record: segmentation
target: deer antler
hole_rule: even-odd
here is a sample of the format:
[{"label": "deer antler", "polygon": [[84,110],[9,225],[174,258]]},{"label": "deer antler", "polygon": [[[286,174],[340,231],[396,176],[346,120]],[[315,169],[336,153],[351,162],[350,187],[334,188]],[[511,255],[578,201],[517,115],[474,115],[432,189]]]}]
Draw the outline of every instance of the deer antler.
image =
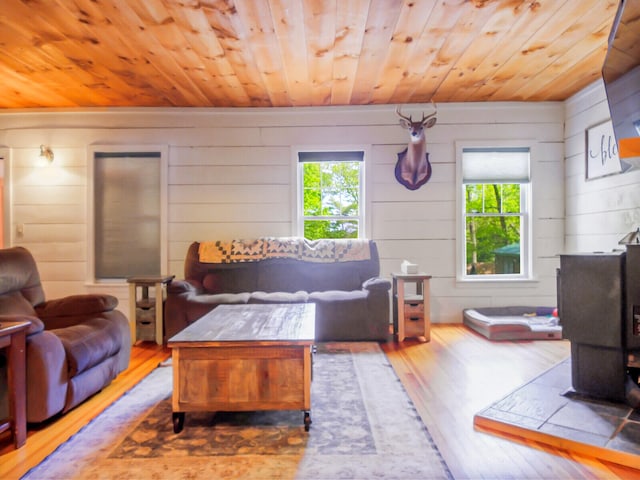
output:
[{"label": "deer antler", "polygon": [[408,117],[404,115],[402,115],[400,108],[400,106],[397,106],[396,110],[396,114],[401,118],[410,123],[413,123],[412,120],[411,116]]},{"label": "deer antler", "polygon": [[421,123],[424,125],[428,119],[429,119],[437,114],[437,107],[433,100],[431,100],[431,103],[434,108],[435,111],[431,114],[425,117],[424,113],[422,113],[422,119]]}]

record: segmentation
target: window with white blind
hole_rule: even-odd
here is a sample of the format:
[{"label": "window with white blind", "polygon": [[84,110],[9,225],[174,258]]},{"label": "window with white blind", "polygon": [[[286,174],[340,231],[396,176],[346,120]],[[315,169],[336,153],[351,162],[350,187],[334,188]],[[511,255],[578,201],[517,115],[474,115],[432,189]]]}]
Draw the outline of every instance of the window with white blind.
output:
[{"label": "window with white blind", "polygon": [[364,151],[355,150],[353,151],[297,151],[298,175],[298,198],[297,202],[298,234],[310,240],[325,238],[365,238],[364,211]]},{"label": "window with white blind", "polygon": [[97,282],[120,281],[134,275],[158,275],[162,272],[166,253],[163,243],[165,217],[164,196],[166,152],[152,149],[128,151],[102,151],[98,149],[92,152],[92,173],[90,198],[92,225],[90,234],[92,279]]},{"label": "window with white blind", "polygon": [[459,148],[461,186],[459,199],[460,231],[459,278],[467,280],[526,279],[531,277],[530,247],[531,243],[530,186],[530,147],[463,147]]}]

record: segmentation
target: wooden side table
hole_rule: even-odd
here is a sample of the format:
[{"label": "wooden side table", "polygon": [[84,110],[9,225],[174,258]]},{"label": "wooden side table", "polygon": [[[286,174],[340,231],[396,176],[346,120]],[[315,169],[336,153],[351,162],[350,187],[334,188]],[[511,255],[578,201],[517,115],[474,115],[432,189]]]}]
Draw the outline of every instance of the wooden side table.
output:
[{"label": "wooden side table", "polygon": [[[430,341],[430,288],[429,281],[432,277],[423,273],[414,274],[392,273],[393,283],[393,324],[394,334],[399,342],[408,337],[424,337],[425,341]],[[416,283],[416,294],[410,294],[406,292],[406,283]]]},{"label": "wooden side table", "polygon": [[[131,334],[132,344],[139,340],[149,340],[154,341],[160,345],[163,343],[163,321],[164,287],[167,284],[176,276],[173,275],[161,275],[157,276],[133,276],[126,279],[129,284],[130,302],[130,318]],[[153,288],[153,296],[150,296],[149,288]]]},{"label": "wooden side table", "polygon": [[31,322],[2,322],[0,324],[0,348],[7,348],[7,360],[9,407],[9,418],[5,420],[0,420],[0,433],[11,430],[15,449],[19,448],[25,444],[27,435],[26,408],[26,331]]}]

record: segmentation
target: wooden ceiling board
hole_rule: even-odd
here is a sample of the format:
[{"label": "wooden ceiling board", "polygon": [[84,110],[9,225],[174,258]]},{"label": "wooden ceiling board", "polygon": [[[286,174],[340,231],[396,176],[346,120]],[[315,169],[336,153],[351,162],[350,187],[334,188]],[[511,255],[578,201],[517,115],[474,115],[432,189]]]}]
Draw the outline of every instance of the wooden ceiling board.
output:
[{"label": "wooden ceiling board", "polygon": [[399,16],[400,10],[403,3],[401,0],[372,0],[369,9],[365,24],[363,40],[358,60],[358,66],[354,80],[355,87],[349,103],[358,104],[367,104],[371,103],[373,92],[378,84],[387,49],[391,42],[394,27]]},{"label": "wooden ceiling board", "polygon": [[[0,18],[0,109],[125,106],[238,107],[391,104],[462,101],[523,101],[564,100],[600,77],[608,36],[619,0],[148,0],[4,0]],[[630,53],[640,47],[637,37],[628,43]],[[638,30],[638,16],[629,22],[629,28]]]},{"label": "wooden ceiling board", "polygon": [[302,2],[294,0],[271,0],[270,5],[275,31],[282,57],[284,68],[283,72],[289,95],[289,103],[293,105],[304,102],[308,94],[307,90],[309,79],[307,45],[305,35],[305,19]]},{"label": "wooden ceiling board", "polygon": [[601,69],[597,71],[587,66],[590,64],[601,64],[604,58],[606,49],[602,49],[591,52],[589,56],[585,58],[583,62],[576,65],[572,70],[566,71],[553,80],[553,82],[547,85],[545,90],[545,94],[540,96],[540,100],[545,100],[562,101],[593,82],[601,78]]},{"label": "wooden ceiling board", "polygon": [[348,2],[338,1],[336,5],[337,11],[336,36],[334,46],[334,62],[332,71],[333,81],[331,92],[331,105],[349,105],[355,87],[355,81],[359,60],[359,54],[364,38],[366,20],[370,6],[370,0],[353,0]]},{"label": "wooden ceiling board", "polygon": [[500,100],[495,94],[519,74],[534,72],[534,69],[528,69],[529,62],[535,57],[543,54],[538,50],[527,48],[538,31],[558,16],[558,12],[564,4],[560,2],[538,2],[529,0],[519,7],[521,8],[514,9],[515,21],[513,26],[501,40],[497,48],[489,52],[483,63],[483,68],[479,70],[484,76],[485,80],[477,89],[470,93],[468,98],[479,98],[485,101]]},{"label": "wooden ceiling board", "polygon": [[[603,38],[596,38],[591,32],[587,33],[580,25],[595,25],[599,36],[601,36],[602,15],[600,10],[593,7],[597,4],[601,4],[604,0],[585,0],[578,6],[568,4],[564,5],[523,45],[523,49],[502,65],[502,71],[512,70],[514,74],[507,84],[494,91],[490,99],[501,100],[506,98],[520,100],[529,100],[532,89],[527,86],[534,76],[543,72],[567,51],[580,44],[575,53],[579,55],[592,51],[590,40],[597,40],[601,45]],[[568,26],[558,20],[565,17],[575,18],[575,24]],[[608,2],[611,7],[615,12],[615,2]],[[524,70],[520,67],[526,63],[528,69]],[[552,69],[545,72],[553,75]],[[515,92],[521,92],[518,96]],[[604,39],[606,44],[606,33]]]},{"label": "wooden ceiling board", "polygon": [[[151,106],[171,106],[176,101],[167,92],[179,95],[176,89],[165,85],[171,85],[157,64],[148,60],[148,44],[154,40],[149,34],[144,36],[149,38],[143,42],[138,41],[140,33],[145,31],[145,25],[127,5],[121,6],[113,5],[109,8],[103,8],[90,0],[76,0],[74,14],[80,21],[95,40],[87,42],[80,47],[86,51],[87,62],[100,71],[95,75],[112,93],[121,95],[120,101],[130,105]],[[126,25],[136,25],[133,29],[122,30],[121,26],[124,22],[119,20],[124,14],[129,20]],[[117,100],[95,104],[99,106],[113,106]],[[67,5],[67,0],[58,0]],[[123,7],[126,13],[121,13]],[[188,100],[182,99],[185,104]]]},{"label": "wooden ceiling board", "polygon": [[[334,48],[336,33],[335,15],[336,9],[336,1],[328,1],[324,2],[312,2],[305,5],[304,14],[304,21],[305,31],[313,31],[317,34],[305,42],[306,48],[308,74],[307,79],[307,87],[310,88],[311,104],[316,106],[323,105],[329,105],[331,100],[331,88],[333,81]],[[286,70],[296,67],[292,65],[286,65]]]},{"label": "wooden ceiling board", "polygon": [[423,33],[436,1],[421,2],[403,3],[399,11],[399,15],[394,28],[386,55],[381,67],[380,74],[370,101],[377,104],[398,103],[394,95],[398,88],[405,80],[409,73],[405,67],[410,64],[412,58],[416,58],[418,62],[422,62],[421,56],[422,52],[418,48],[417,41]]},{"label": "wooden ceiling board", "polygon": [[243,36],[249,47],[256,62],[262,81],[266,88],[271,105],[290,106],[290,99],[284,73],[285,68],[283,64],[279,49],[279,44],[269,3],[267,0],[257,0],[253,2],[237,2],[238,14],[241,18],[241,23],[245,29]]},{"label": "wooden ceiling board", "polygon": [[[600,77],[600,72],[586,69],[582,66],[603,62],[606,54],[606,48],[601,41],[602,35],[607,36],[611,27],[609,22],[604,22],[600,30],[594,33],[590,39],[585,39],[585,43],[575,44],[570,46],[548,65],[544,73],[548,80],[536,83],[536,89],[531,89],[528,82],[522,83],[519,90],[514,91],[511,95],[516,99],[525,100],[524,94],[528,95],[528,100],[537,101],[556,101],[563,100],[569,91],[582,89]],[[592,49],[588,50],[585,45],[592,44]]]},{"label": "wooden ceiling board", "polygon": [[487,75],[494,72],[497,67],[490,62],[484,62],[501,44],[514,25],[514,12],[523,6],[524,0],[518,0],[509,8],[501,8],[489,19],[475,37],[473,41],[460,57],[455,65],[445,76],[438,93],[439,101],[463,101],[487,81]]},{"label": "wooden ceiling board", "polygon": [[[444,3],[438,5],[442,8],[441,16],[449,18],[456,18],[456,22],[449,27],[445,42],[440,47],[435,60],[428,68],[428,74],[423,81],[420,87],[423,93],[413,97],[419,102],[424,102],[433,99],[440,102],[440,95],[445,98],[458,88],[458,82],[443,83],[448,76],[455,76],[462,72],[472,69],[474,65],[464,65],[459,63],[465,52],[482,32],[484,26],[501,6],[499,2],[490,2],[481,8],[476,8],[472,2],[467,2],[468,13],[453,6],[448,6]],[[442,24],[442,18],[437,20],[437,26]],[[426,97],[433,92],[432,97]]]},{"label": "wooden ceiling board", "polygon": [[223,50],[223,54],[233,69],[233,73],[241,88],[240,94],[242,98],[248,97],[249,105],[235,101],[235,97],[231,96],[219,105],[209,105],[222,107],[245,106],[265,107],[270,106],[269,97],[253,55],[251,51],[245,47],[245,40],[241,35],[244,30],[233,5],[229,5],[224,1],[215,0],[205,4],[201,3],[206,16]]},{"label": "wooden ceiling board", "polygon": [[14,109],[31,108],[40,108],[44,105],[51,103],[64,107],[75,107],[66,98],[55,93],[43,86],[36,84],[31,87],[26,95],[23,87],[25,79],[22,75],[18,75],[13,69],[5,66],[0,55],[0,76],[2,80],[3,102],[4,108]]},{"label": "wooden ceiling board", "polygon": [[[442,16],[441,11],[434,9],[439,2],[425,2],[422,10],[417,13],[425,19],[425,25],[419,37],[413,41],[415,45],[410,51],[404,68],[402,81],[395,86],[393,97],[393,103],[410,103],[413,96],[429,73],[430,68],[446,39],[448,31],[455,22],[456,16]],[[422,95],[432,97],[433,90]]]}]

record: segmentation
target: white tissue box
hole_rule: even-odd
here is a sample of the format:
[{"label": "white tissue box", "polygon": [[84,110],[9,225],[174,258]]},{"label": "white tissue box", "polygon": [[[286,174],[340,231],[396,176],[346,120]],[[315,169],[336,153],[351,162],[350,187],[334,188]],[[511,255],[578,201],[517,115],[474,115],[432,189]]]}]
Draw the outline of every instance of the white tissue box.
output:
[{"label": "white tissue box", "polygon": [[404,260],[401,265],[401,269],[402,273],[407,274],[417,274],[418,272],[418,266],[419,265],[415,264],[408,262],[410,261]]}]

